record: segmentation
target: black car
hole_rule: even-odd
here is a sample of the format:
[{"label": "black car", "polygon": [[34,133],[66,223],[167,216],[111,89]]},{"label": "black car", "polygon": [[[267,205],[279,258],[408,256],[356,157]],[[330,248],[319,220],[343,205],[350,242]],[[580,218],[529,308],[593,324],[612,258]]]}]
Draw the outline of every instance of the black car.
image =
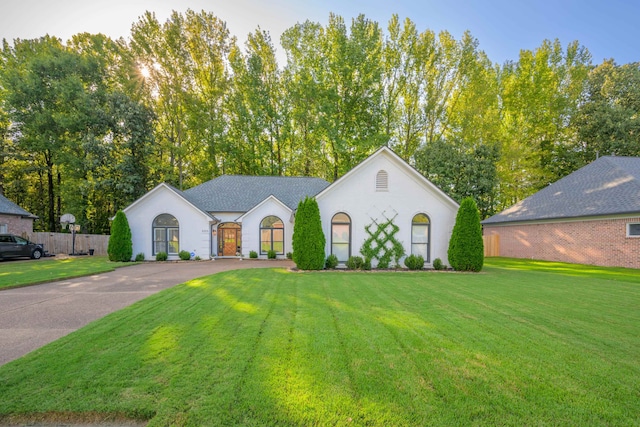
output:
[{"label": "black car", "polygon": [[21,237],[10,234],[0,234],[0,259],[18,257],[29,257],[35,259],[40,259],[44,253],[42,245],[31,242]]}]

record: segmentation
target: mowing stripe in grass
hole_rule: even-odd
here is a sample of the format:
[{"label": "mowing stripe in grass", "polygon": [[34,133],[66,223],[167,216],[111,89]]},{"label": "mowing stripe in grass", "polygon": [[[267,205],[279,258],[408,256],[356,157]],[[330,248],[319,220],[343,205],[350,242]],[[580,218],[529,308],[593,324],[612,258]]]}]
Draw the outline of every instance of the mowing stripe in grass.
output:
[{"label": "mowing stripe in grass", "polygon": [[150,419],[149,425],[408,425],[640,425],[640,376],[638,307],[640,303],[640,287],[633,281],[612,281],[607,278],[570,277],[563,273],[507,270],[494,265],[483,274],[393,273],[288,273],[283,271],[247,270],[219,274],[162,292],[97,322],[25,358],[0,367],[0,424],[7,414],[59,412],[120,414]]}]

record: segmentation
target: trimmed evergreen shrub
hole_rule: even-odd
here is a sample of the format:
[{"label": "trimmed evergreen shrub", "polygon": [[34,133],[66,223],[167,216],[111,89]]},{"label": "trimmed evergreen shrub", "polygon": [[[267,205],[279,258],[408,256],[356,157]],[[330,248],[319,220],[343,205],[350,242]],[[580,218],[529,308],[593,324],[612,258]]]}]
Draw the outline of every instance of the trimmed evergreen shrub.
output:
[{"label": "trimmed evergreen shrub", "polygon": [[296,210],[293,236],[292,240],[293,252],[293,259],[299,269],[306,270],[318,270],[323,269],[325,262],[325,238],[322,228],[319,209],[317,202],[314,198],[307,197],[300,201]]},{"label": "trimmed evergreen shrub", "polygon": [[351,270],[356,270],[361,269],[364,263],[364,261],[362,257],[358,256],[350,256],[346,263],[346,267]]},{"label": "trimmed evergreen shrub", "polygon": [[436,258],[433,262],[433,268],[436,270],[440,270],[444,269],[444,266],[441,259],[440,258]]},{"label": "trimmed evergreen shrub", "polygon": [[458,211],[448,250],[448,261],[452,268],[458,271],[469,271],[478,272],[483,268],[484,253],[480,215],[475,202],[472,198],[468,197],[463,200]]},{"label": "trimmed evergreen shrub", "polygon": [[108,256],[110,261],[119,262],[127,262],[132,260],[133,251],[132,248],[132,239],[131,232],[126,215],[120,209],[117,213],[111,225],[111,231],[108,246]]},{"label": "trimmed evergreen shrub", "polygon": [[249,257],[253,259],[259,258],[258,257],[258,255],[256,251],[250,251],[249,253]]},{"label": "trimmed evergreen shrub", "polygon": [[156,261],[166,261],[168,258],[168,254],[165,252],[158,252],[156,255]]},{"label": "trimmed evergreen shrub", "polygon": [[293,258],[293,256],[292,252],[287,252],[286,254],[286,258],[290,260],[294,259]]},{"label": "trimmed evergreen shrub", "polygon": [[270,259],[276,259],[276,251],[271,249],[267,253],[267,258]]},{"label": "trimmed evergreen shrub", "polygon": [[371,259],[367,258],[365,258],[363,263],[362,265],[362,269],[367,271],[372,269]]},{"label": "trimmed evergreen shrub", "polygon": [[339,262],[336,255],[332,254],[327,257],[325,265],[327,269],[335,269]]},{"label": "trimmed evergreen shrub", "polygon": [[189,252],[185,250],[183,250],[178,253],[180,259],[186,261],[186,260],[190,260],[191,256]]},{"label": "trimmed evergreen shrub", "polygon": [[135,260],[137,262],[141,262],[145,260],[145,254],[141,252],[136,255]]},{"label": "trimmed evergreen shrub", "polygon": [[424,259],[421,255],[417,255],[411,254],[405,258],[404,263],[407,268],[411,270],[419,270],[423,268],[424,266]]}]

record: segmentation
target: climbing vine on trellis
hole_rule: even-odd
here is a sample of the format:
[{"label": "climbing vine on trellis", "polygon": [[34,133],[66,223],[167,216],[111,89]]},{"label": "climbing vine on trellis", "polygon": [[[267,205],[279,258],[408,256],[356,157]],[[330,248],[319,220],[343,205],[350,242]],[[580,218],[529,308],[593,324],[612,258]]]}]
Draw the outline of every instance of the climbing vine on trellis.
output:
[{"label": "climbing vine on trellis", "polygon": [[360,252],[365,258],[370,261],[374,259],[378,260],[377,268],[388,268],[392,258],[398,266],[399,260],[405,254],[405,250],[401,242],[398,241],[395,236],[400,228],[393,222],[397,214],[392,218],[387,218],[383,212],[382,216],[385,220],[379,221],[373,218],[371,224],[365,226],[365,231],[369,236],[364,242]]}]

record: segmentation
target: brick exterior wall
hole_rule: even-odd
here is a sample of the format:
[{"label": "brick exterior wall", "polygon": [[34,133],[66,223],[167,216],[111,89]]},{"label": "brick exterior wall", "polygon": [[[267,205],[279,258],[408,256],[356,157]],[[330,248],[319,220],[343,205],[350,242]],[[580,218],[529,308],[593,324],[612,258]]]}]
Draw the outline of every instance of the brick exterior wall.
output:
[{"label": "brick exterior wall", "polygon": [[33,231],[33,219],[29,218],[23,218],[17,215],[12,215],[0,214],[0,224],[7,224],[7,233],[23,236]]},{"label": "brick exterior wall", "polygon": [[640,268],[640,237],[627,237],[627,223],[640,223],[640,216],[632,218],[614,219],[597,219],[567,222],[549,222],[532,224],[524,223],[505,226],[484,225],[483,235],[499,234],[500,242],[500,256],[519,258],[525,258],[597,265],[602,266],[614,266],[634,268]]}]

